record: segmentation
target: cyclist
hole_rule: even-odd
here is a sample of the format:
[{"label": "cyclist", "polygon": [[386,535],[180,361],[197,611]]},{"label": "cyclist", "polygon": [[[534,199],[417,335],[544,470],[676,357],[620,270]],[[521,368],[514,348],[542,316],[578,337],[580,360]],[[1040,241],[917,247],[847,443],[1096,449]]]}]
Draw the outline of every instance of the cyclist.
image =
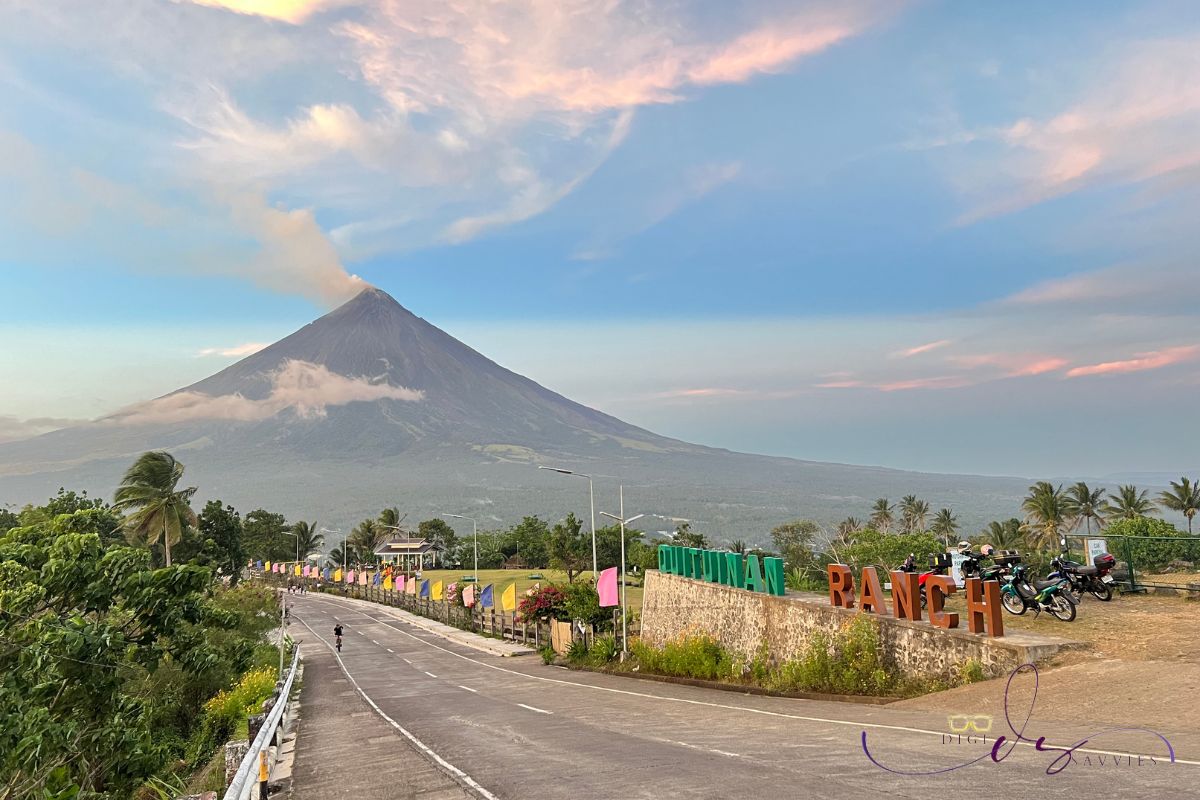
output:
[{"label": "cyclist", "polygon": [[338,652],[340,652],[342,645],[343,626],[339,623],[335,623],[334,629],[335,641],[335,645]]}]

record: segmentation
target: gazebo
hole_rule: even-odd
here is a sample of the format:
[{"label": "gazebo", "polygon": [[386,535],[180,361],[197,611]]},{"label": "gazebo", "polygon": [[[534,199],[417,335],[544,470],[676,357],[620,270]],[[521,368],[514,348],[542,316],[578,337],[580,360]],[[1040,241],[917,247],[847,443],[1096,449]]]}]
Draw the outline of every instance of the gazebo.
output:
[{"label": "gazebo", "polygon": [[401,565],[407,570],[412,570],[413,558],[419,559],[418,563],[419,569],[424,569],[426,554],[434,551],[435,547],[424,539],[396,535],[388,538],[379,544],[375,549],[374,554],[380,562],[396,565]]}]

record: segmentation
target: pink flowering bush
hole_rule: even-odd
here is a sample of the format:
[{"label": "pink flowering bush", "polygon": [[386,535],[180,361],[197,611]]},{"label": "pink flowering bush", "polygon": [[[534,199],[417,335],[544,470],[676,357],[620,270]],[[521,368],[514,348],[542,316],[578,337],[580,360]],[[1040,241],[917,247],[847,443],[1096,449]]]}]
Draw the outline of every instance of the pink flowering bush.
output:
[{"label": "pink flowering bush", "polygon": [[524,620],[559,618],[565,614],[565,610],[567,598],[562,589],[554,585],[548,585],[520,599],[517,610],[519,617]]}]

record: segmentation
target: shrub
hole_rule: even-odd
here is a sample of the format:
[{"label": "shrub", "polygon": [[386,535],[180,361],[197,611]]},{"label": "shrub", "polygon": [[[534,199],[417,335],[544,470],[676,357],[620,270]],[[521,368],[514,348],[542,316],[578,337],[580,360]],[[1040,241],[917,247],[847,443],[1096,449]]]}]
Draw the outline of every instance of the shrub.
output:
[{"label": "shrub", "polygon": [[540,648],[539,653],[545,665],[551,664],[556,660],[557,655],[552,647],[547,645]]},{"label": "shrub", "polygon": [[587,582],[578,582],[561,587],[564,594],[563,612],[569,620],[581,620],[586,624],[590,624],[597,630],[612,630],[612,614],[610,609],[600,607],[598,594],[594,585]]},{"label": "shrub", "polygon": [[856,532],[853,544],[840,550],[839,555],[844,563],[853,567],[856,572],[865,566],[882,566],[891,569],[903,563],[910,553],[914,554],[918,564],[926,563],[929,555],[943,552],[946,546],[933,534],[926,532],[907,534],[887,534],[871,529]]},{"label": "shrub", "polygon": [[[1200,556],[1200,543],[1187,537],[1187,533],[1164,520],[1141,517],[1142,518],[1116,520],[1105,527],[1100,536],[1106,537],[1109,547],[1118,559],[1125,560],[1131,554],[1135,570],[1157,571],[1174,559],[1193,560]],[[1167,537],[1158,540],[1137,539],[1121,540],[1117,536]]]},{"label": "shrub", "polygon": [[589,648],[586,641],[581,638],[572,641],[567,653],[567,659],[571,662],[577,664],[587,662],[589,654]]},{"label": "shrub", "polygon": [[685,637],[669,642],[660,649],[646,644],[639,639],[632,642],[631,649],[643,671],[657,674],[711,680],[732,678],[736,674],[735,661],[715,640],[706,635]]},{"label": "shrub", "polygon": [[276,669],[263,667],[248,671],[233,688],[221,691],[204,704],[204,716],[200,732],[193,741],[188,760],[194,764],[207,759],[215,748],[227,741],[241,722],[251,715],[258,713],[263,702],[274,693],[277,675]]},{"label": "shrub", "polygon": [[961,684],[969,684],[982,681],[985,677],[982,664],[976,659],[969,659],[959,665],[959,678]]},{"label": "shrub", "polygon": [[560,618],[566,614],[566,597],[562,589],[555,585],[551,584],[521,598],[518,604],[518,613],[520,618],[524,620]]},{"label": "shrub", "polygon": [[603,666],[610,662],[616,657],[619,650],[615,636],[602,636],[595,639],[590,649],[589,656],[589,663],[594,666]]}]

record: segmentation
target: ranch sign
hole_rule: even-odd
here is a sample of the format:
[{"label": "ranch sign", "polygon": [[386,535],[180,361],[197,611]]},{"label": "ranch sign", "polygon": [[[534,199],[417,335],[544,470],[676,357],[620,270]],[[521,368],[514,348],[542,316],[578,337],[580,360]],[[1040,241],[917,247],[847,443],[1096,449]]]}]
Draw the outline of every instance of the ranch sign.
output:
[{"label": "ranch sign", "polygon": [[[985,633],[992,637],[1002,637],[1003,633],[999,584],[996,580],[982,581],[978,578],[967,578],[965,582],[967,623],[970,633]],[[892,617],[918,622],[922,619],[921,597],[918,574],[910,572],[894,571],[890,573],[892,583]],[[953,577],[948,575],[929,575],[925,585],[930,623],[937,628],[951,629],[959,627],[959,614],[944,611],[945,597],[958,591]],[[853,574],[848,566],[830,563],[827,567],[830,603],[835,607],[854,608],[856,603]],[[856,600],[862,612],[883,615],[888,614],[883,599],[883,591],[875,567],[863,567],[861,574],[861,587]]]}]

